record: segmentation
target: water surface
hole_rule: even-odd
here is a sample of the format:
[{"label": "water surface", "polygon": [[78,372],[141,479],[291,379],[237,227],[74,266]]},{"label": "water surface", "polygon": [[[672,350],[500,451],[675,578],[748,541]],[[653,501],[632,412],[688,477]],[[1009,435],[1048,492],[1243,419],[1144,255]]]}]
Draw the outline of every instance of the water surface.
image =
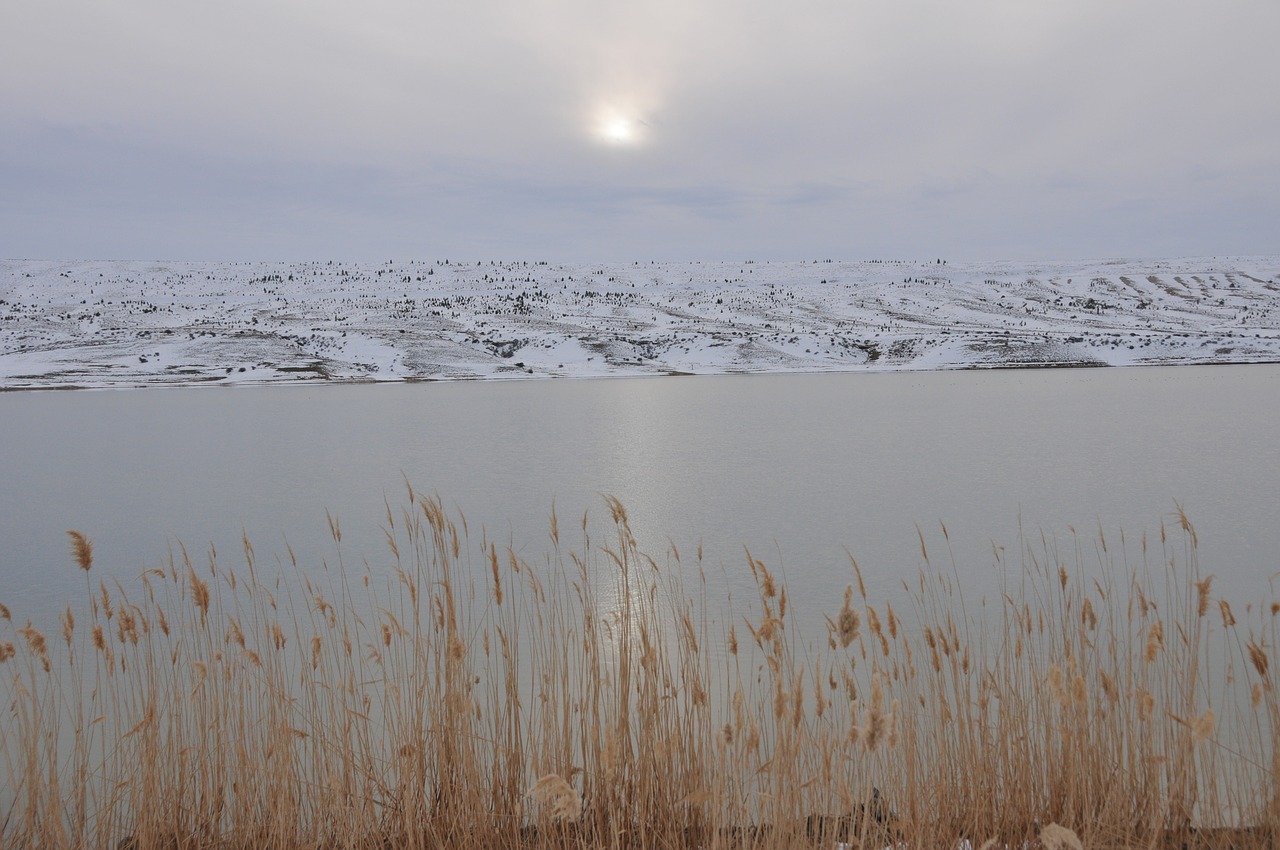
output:
[{"label": "water surface", "polygon": [[382,568],[386,503],[399,511],[407,481],[465,514],[469,527],[535,561],[544,558],[553,504],[564,536],[578,527],[584,511],[604,520],[603,493],[623,500],[641,544],[661,563],[673,545],[687,563],[700,546],[710,579],[742,593],[750,586],[743,547],[783,573],[794,597],[833,611],[852,576],[847,555],[857,557],[872,595],[892,592],[923,563],[917,529],[924,535],[932,563],[985,590],[998,572],[992,548],[1016,552],[1020,528],[1091,556],[1095,535],[1154,538],[1179,504],[1197,525],[1202,570],[1218,575],[1215,591],[1245,599],[1280,568],[1280,458],[1273,427],[1280,410],[1280,366],[808,375],[10,393],[0,394],[0,599],[19,616],[48,615],[85,588],[68,552],[66,529],[78,529],[96,543],[96,572],[126,578],[160,564],[180,541],[201,559],[211,546],[234,565],[245,533],[265,565],[286,557],[286,540],[308,570],[336,558],[325,511],[341,522],[344,560]]}]

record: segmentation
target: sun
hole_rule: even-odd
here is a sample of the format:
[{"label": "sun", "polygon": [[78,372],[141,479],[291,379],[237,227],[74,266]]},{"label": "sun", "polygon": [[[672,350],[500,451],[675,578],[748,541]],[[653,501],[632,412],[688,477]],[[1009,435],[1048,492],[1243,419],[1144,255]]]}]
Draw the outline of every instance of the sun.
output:
[{"label": "sun", "polygon": [[603,135],[606,140],[618,144],[627,144],[635,139],[635,128],[630,120],[620,117],[615,117],[607,122],[603,128]]},{"label": "sun", "polygon": [[644,143],[646,135],[647,123],[632,113],[614,108],[601,110],[596,114],[591,126],[591,135],[599,142],[613,146],[624,147],[634,147]]}]

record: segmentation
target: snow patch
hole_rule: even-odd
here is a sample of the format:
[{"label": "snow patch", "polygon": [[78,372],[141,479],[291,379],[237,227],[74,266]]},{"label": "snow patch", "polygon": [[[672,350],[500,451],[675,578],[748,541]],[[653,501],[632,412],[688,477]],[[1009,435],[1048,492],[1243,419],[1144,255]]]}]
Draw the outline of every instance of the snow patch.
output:
[{"label": "snow patch", "polygon": [[759,372],[925,370],[971,368],[1268,362],[1280,359],[1280,257],[1031,263],[863,262],[554,264],[538,262],[202,263],[0,261],[0,389],[346,381],[385,381]]}]

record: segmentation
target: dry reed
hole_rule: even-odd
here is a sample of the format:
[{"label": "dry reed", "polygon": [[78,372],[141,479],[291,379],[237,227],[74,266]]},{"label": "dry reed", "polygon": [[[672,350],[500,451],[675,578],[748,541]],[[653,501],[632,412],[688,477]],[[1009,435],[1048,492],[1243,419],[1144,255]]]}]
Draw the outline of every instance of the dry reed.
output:
[{"label": "dry reed", "polygon": [[[213,551],[199,564],[182,548],[132,586],[90,582],[92,543],[72,531],[72,561],[87,573],[85,606],[63,613],[61,645],[0,607],[0,848],[22,848],[379,848],[608,847],[640,850],[819,847],[1036,847],[1269,847],[1279,831],[1280,710],[1269,661],[1277,641],[1276,603],[1245,605],[1238,618],[1199,573],[1193,528],[1182,514],[1138,567],[1100,536],[1097,564],[1062,557],[1050,539],[1024,544],[1014,564],[995,557],[1004,584],[968,608],[951,574],[934,569],[921,533],[921,565],[905,610],[870,605],[858,565],[823,642],[805,636],[821,612],[797,612],[777,574],[747,552],[745,566],[759,591],[749,611],[725,612],[712,599],[700,558],[685,564],[673,546],[663,566],[638,548],[622,504],[608,499],[609,531],[597,542],[584,516],[580,546],[566,550],[553,512],[548,553],[536,564],[468,534],[465,519],[411,490],[400,513],[387,512],[388,551],[354,575],[341,566],[264,578],[246,539],[240,566],[229,568]],[[341,553],[341,526],[330,516],[332,541]]]}]

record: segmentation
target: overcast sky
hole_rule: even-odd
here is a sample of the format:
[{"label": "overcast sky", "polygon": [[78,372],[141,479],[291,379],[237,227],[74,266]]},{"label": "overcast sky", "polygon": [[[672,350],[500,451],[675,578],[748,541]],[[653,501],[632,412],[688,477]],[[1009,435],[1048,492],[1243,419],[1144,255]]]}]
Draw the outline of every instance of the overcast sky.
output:
[{"label": "overcast sky", "polygon": [[430,258],[583,260],[888,258],[1033,259],[1280,253],[1280,3],[1275,0],[968,0],[363,0],[5,0],[0,6],[0,257],[172,259]]}]

